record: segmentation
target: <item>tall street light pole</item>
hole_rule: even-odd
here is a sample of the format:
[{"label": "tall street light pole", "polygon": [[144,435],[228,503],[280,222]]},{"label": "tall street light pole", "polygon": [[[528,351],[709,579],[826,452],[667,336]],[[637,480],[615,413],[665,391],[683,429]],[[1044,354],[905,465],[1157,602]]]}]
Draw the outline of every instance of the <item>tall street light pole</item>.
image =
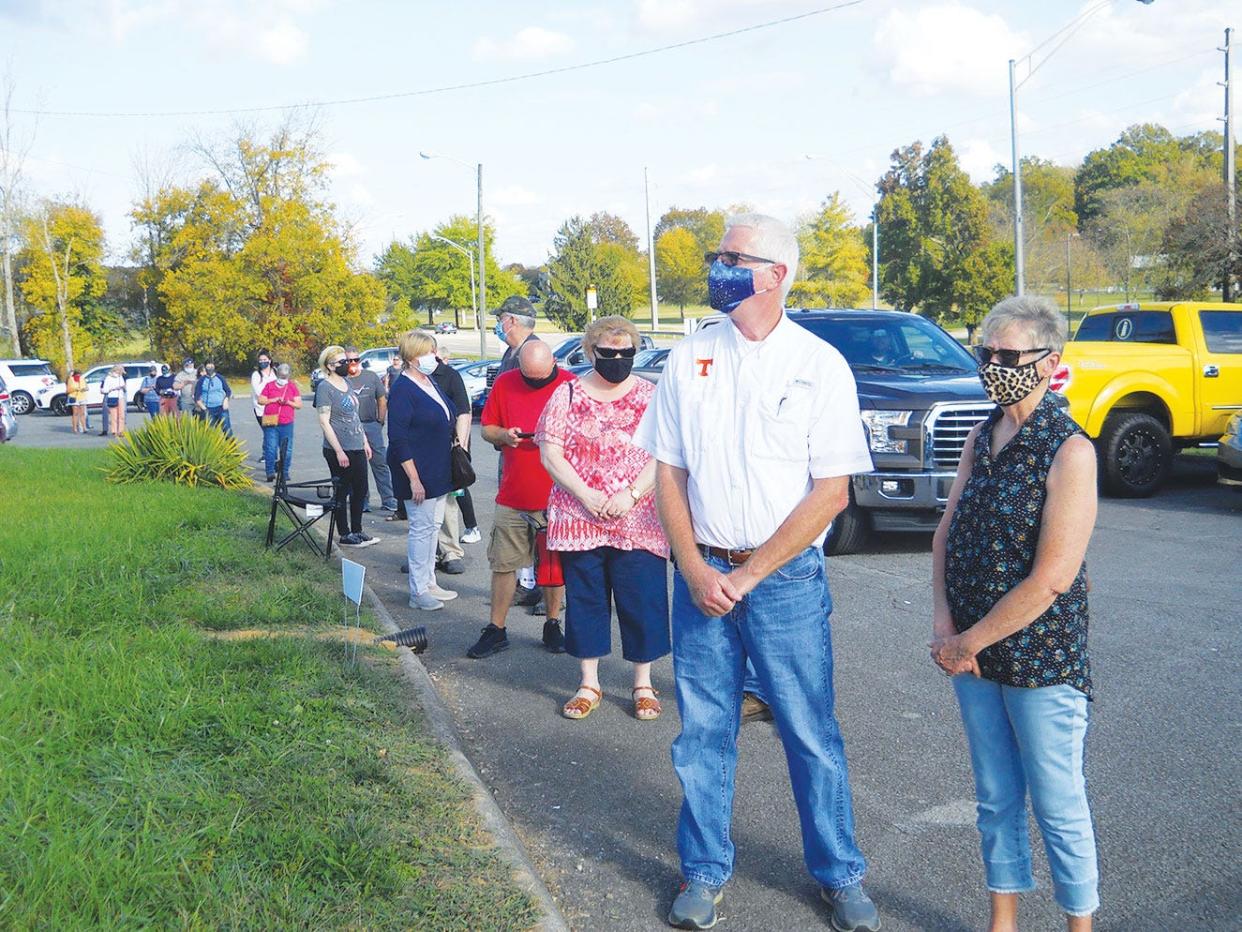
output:
[{"label": "tall street light pole", "polygon": [[1224,181],[1226,192],[1227,239],[1228,247],[1222,285],[1222,300],[1229,303],[1233,296],[1232,278],[1239,235],[1236,188],[1236,148],[1234,128],[1233,100],[1231,76],[1231,27],[1225,31],[1225,44],[1219,50],[1224,53],[1225,75],[1222,84],[1225,93],[1224,116]]},{"label": "tall street light pole", "polygon": [[476,325],[478,329],[480,354],[481,359],[487,357],[486,344],[486,331],[483,325],[486,314],[485,240],[484,235],[483,190],[483,166],[481,162],[474,166],[469,163],[454,157],[420,150],[419,156],[425,160],[440,158],[455,162],[468,168],[475,167],[477,175],[477,235],[478,265],[478,297],[476,313]]},{"label": "tall street light pole", "polygon": [[[1009,100],[1010,108],[1013,187],[1013,208],[1015,267],[1015,295],[1024,295],[1024,229],[1023,206],[1016,96],[1018,90],[1093,16],[1113,4],[1111,0],[1102,0],[1088,8],[1022,58],[1009,60]],[[1020,80],[1016,77],[1018,68],[1024,64],[1028,70]],[[1050,47],[1036,63],[1036,55],[1049,46]],[[1145,5],[1149,5],[1155,0],[1137,0]]]},{"label": "tall street light pole", "polygon": [[1075,232],[1070,232],[1066,234],[1066,284],[1067,302],[1066,309],[1067,333],[1071,323],[1072,295],[1071,262],[1071,245],[1072,239],[1080,235]]},{"label": "tall street light pole", "polygon": [[472,312],[476,320],[476,324],[480,322],[476,293],[474,251],[446,237],[432,233],[430,238],[444,243],[466,255],[469,262],[471,292]]},{"label": "tall street light pole", "polygon": [[646,216],[646,226],[649,263],[649,288],[653,334],[659,328],[659,322],[654,245],[652,237],[652,229],[650,217],[650,208],[648,174],[648,169],[644,166],[644,189]]}]

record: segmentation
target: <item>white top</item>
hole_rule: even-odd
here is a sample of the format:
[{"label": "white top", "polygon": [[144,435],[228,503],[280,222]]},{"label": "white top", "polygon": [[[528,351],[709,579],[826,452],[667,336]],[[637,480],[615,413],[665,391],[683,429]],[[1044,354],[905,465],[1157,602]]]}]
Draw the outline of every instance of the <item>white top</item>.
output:
[{"label": "white top", "polygon": [[268,384],[276,380],[275,365],[270,365],[264,374],[256,369],[251,374],[252,402],[255,416],[262,416],[266,405],[258,400],[264,387]]},{"label": "white top", "polygon": [[811,489],[812,480],[872,471],[873,466],[862,425],[855,381],[847,363],[835,348],[784,316],[764,341],[749,342],[730,321],[703,328],[671,350],[654,398],[633,439],[661,462],[687,470],[689,505],[697,542],[730,549],[751,549],[766,542]]},{"label": "white top", "polygon": [[101,393],[104,398],[113,397],[123,400],[125,400],[127,393],[126,377],[109,373],[104,379],[101,386]]}]

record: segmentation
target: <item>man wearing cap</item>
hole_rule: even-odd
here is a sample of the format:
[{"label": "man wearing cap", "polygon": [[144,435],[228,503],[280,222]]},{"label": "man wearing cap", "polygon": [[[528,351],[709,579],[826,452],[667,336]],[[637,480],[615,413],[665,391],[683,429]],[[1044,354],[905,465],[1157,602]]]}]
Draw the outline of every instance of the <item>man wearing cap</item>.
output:
[{"label": "man wearing cap", "polygon": [[541,339],[534,333],[535,321],[535,311],[531,302],[524,297],[515,295],[509,297],[493,313],[498,317],[494,330],[496,335],[507,347],[502,357],[498,375],[518,368],[518,351],[525,343]]},{"label": "man wearing cap", "polygon": [[709,255],[708,289],[711,306],[728,316],[720,325],[702,328],[672,349],[655,394],[632,441],[657,459],[657,507],[675,558],[672,610],[674,676],[682,730],[672,746],[672,761],[684,793],[676,837],[684,881],[667,918],[673,927],[708,929],[717,921],[716,906],[733,871],[735,851],[730,831],[745,669],[749,660],[770,706],[785,752],[801,829],[805,863],[831,910],[830,925],[839,932],[878,931],[879,914],[861,886],[866,864],[857,844],[843,740],[834,712],[830,618],[832,605],[821,548],[829,522],[847,505],[850,476],[872,470],[853,374],[839,352],[787,318],[783,304],[798,267],[798,242],[786,225],[769,216],[746,214],[730,219],[718,252]]},{"label": "man wearing cap", "polygon": [[183,362],[183,369],[177,373],[173,387],[179,394],[178,404],[179,416],[186,416],[192,414],[195,408],[195,389],[198,378],[195,362],[192,358],[186,358]]}]

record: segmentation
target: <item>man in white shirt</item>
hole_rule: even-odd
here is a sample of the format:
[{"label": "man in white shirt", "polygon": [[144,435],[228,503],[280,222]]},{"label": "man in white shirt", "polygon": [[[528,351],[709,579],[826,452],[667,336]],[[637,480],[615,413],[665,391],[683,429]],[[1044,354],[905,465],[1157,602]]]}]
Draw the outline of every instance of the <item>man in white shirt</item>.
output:
[{"label": "man in white shirt", "polygon": [[783,305],[799,262],[797,241],[785,225],[770,217],[750,213],[731,219],[708,276],[711,305],[729,314],[727,322],[703,328],[672,350],[653,401],[634,439],[657,459],[657,498],[660,515],[676,561],[672,614],[675,680],[682,727],[671,754],[684,794],[677,835],[684,882],[667,918],[678,928],[701,929],[714,925],[721,889],[732,874],[734,855],[730,827],[744,671],[750,660],[784,744],[801,824],[805,861],[832,910],[832,927],[842,932],[879,929],[879,914],[861,887],[866,862],[855,844],[852,805],[842,738],[833,710],[830,598],[821,548],[829,522],[847,505],[850,475],[872,469],[852,373],[838,351],[785,317]]}]

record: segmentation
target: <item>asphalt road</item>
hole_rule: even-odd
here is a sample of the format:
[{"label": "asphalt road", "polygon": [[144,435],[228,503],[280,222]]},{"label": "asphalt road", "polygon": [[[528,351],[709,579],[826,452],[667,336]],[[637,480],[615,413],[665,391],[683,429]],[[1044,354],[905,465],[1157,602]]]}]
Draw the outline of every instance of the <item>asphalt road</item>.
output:
[{"label": "asphalt road", "polygon": [[[1182,457],[1169,487],[1149,501],[1103,500],[1089,558],[1092,580],[1092,655],[1097,692],[1088,742],[1087,769],[1101,855],[1101,930],[1242,929],[1242,767],[1239,762],[1242,679],[1242,496],[1214,484],[1211,459]],[[670,661],[654,666],[666,713],[656,723],[638,723],[629,716],[628,671],[618,657],[601,664],[606,700],[587,721],[561,719],[558,709],[576,685],[576,661],[546,654],[538,643],[542,620],[511,612],[511,650],[485,661],[469,661],[463,654],[486,621],[487,582],[485,544],[469,546],[467,575],[440,579],[462,595],[439,614],[417,613],[406,608],[403,526],[370,518],[367,528],[384,543],[353,554],[370,565],[369,580],[401,623],[429,625],[431,646],[423,660],[456,718],[465,747],[529,849],[570,923],[577,929],[660,929],[678,876],[673,830],[680,796],[667,752],[678,727]],[[924,535],[883,536],[867,553],[830,559],[839,717],[846,737],[861,847],[871,863],[867,883],[889,930],[967,930],[985,927],[986,913],[966,747],[950,686],[928,661],[930,540]],[[770,724],[743,729],[734,832],[738,853],[735,878],[726,890],[720,929],[779,930],[822,927],[826,915],[801,861],[798,827],[781,748]],[[23,417],[18,445],[96,446],[102,438],[71,435],[67,418]],[[1024,929],[1063,928],[1051,898],[1045,859],[1036,851],[1041,891],[1023,896]],[[298,421],[294,477],[315,478],[325,472],[313,416],[305,410]],[[475,456],[480,479],[473,491],[486,541],[496,458],[486,449]],[[243,400],[236,399],[234,422],[242,439],[257,450],[258,429]]]}]

